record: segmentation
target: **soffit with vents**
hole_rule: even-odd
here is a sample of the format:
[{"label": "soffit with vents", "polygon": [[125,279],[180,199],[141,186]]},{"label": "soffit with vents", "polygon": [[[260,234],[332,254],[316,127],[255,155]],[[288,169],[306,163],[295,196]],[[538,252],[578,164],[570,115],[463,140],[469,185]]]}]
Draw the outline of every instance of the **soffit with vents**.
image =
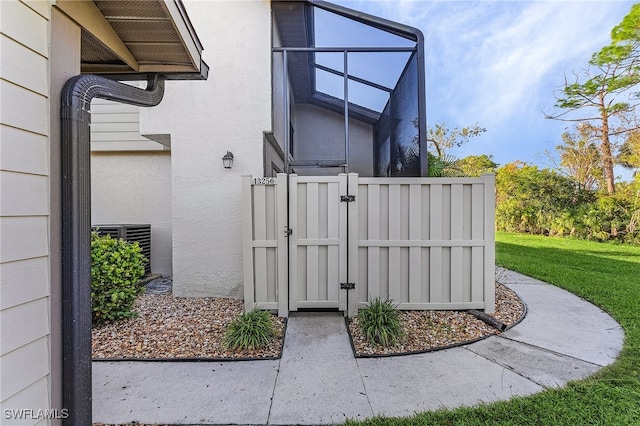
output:
[{"label": "soffit with vents", "polygon": [[55,5],[81,26],[81,69],[83,73],[116,76],[120,79],[133,78],[140,74],[159,73],[170,79],[199,79],[206,78],[209,68],[202,60],[202,46],[191,24],[181,1],[177,0],[98,0],[88,1],[58,0]]}]

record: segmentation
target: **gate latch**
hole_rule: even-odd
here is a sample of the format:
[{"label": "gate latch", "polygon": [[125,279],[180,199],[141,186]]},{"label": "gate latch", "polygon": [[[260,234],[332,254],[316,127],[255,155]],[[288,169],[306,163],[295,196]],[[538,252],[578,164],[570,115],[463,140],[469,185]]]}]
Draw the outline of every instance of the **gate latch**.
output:
[{"label": "gate latch", "polygon": [[354,195],[344,195],[340,196],[340,201],[343,202],[355,202],[356,198],[356,196]]},{"label": "gate latch", "polygon": [[286,237],[288,237],[292,235],[293,231],[291,228],[285,227],[284,232]]},{"label": "gate latch", "polygon": [[355,289],[355,283],[352,283],[348,282],[346,283],[340,283],[340,289],[351,290]]}]

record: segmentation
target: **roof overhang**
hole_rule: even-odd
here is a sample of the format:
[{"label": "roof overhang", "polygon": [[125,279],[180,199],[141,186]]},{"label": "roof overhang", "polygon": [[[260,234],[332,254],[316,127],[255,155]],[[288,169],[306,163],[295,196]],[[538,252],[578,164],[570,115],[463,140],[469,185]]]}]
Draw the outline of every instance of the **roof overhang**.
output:
[{"label": "roof overhang", "polygon": [[81,72],[100,75],[121,80],[138,80],[149,74],[161,74],[167,79],[207,79],[209,67],[202,59],[203,48],[189,19],[181,0],[57,0],[55,6],[77,23],[81,28]]}]

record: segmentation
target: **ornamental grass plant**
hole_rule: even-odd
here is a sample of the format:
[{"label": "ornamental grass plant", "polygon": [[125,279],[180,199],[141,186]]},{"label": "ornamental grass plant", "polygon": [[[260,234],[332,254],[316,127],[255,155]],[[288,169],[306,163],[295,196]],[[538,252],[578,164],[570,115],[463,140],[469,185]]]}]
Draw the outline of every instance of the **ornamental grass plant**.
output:
[{"label": "ornamental grass plant", "polygon": [[235,350],[243,350],[247,349],[251,350],[260,348],[266,345],[269,341],[277,336],[275,326],[271,314],[267,311],[255,307],[253,310],[243,313],[230,324],[225,339],[225,345],[228,349]]},{"label": "ornamental grass plant", "polygon": [[358,323],[361,330],[365,337],[370,343],[388,347],[395,346],[403,340],[404,334],[400,320],[398,311],[390,299],[375,298],[370,302],[368,306],[362,309],[358,313]]}]

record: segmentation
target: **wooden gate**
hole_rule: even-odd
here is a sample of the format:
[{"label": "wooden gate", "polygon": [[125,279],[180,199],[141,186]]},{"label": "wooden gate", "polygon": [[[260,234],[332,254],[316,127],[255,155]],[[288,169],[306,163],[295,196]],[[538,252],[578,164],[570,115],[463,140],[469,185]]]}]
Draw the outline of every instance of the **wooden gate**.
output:
[{"label": "wooden gate", "polygon": [[354,316],[361,305],[376,297],[391,298],[400,309],[413,310],[482,309],[491,314],[495,307],[494,175],[476,178],[359,178],[357,174],[324,177],[290,176],[287,191],[287,176],[281,173],[276,179],[243,177],[243,230],[245,306],[247,310],[257,306],[278,311],[281,316],[302,308],[336,308]]},{"label": "wooden gate", "polygon": [[341,197],[347,193],[347,174],[342,174],[334,177],[315,177],[290,175],[289,192],[289,308],[293,312],[301,308],[336,308],[346,311],[347,297],[346,290],[340,288],[340,283],[347,283],[347,203],[341,201]]},{"label": "wooden gate", "polygon": [[242,175],[242,202],[244,297],[245,307],[247,311],[257,307],[278,311],[279,316],[288,316],[288,268],[287,180],[285,174],[281,174],[276,178],[254,178],[249,175]]}]

